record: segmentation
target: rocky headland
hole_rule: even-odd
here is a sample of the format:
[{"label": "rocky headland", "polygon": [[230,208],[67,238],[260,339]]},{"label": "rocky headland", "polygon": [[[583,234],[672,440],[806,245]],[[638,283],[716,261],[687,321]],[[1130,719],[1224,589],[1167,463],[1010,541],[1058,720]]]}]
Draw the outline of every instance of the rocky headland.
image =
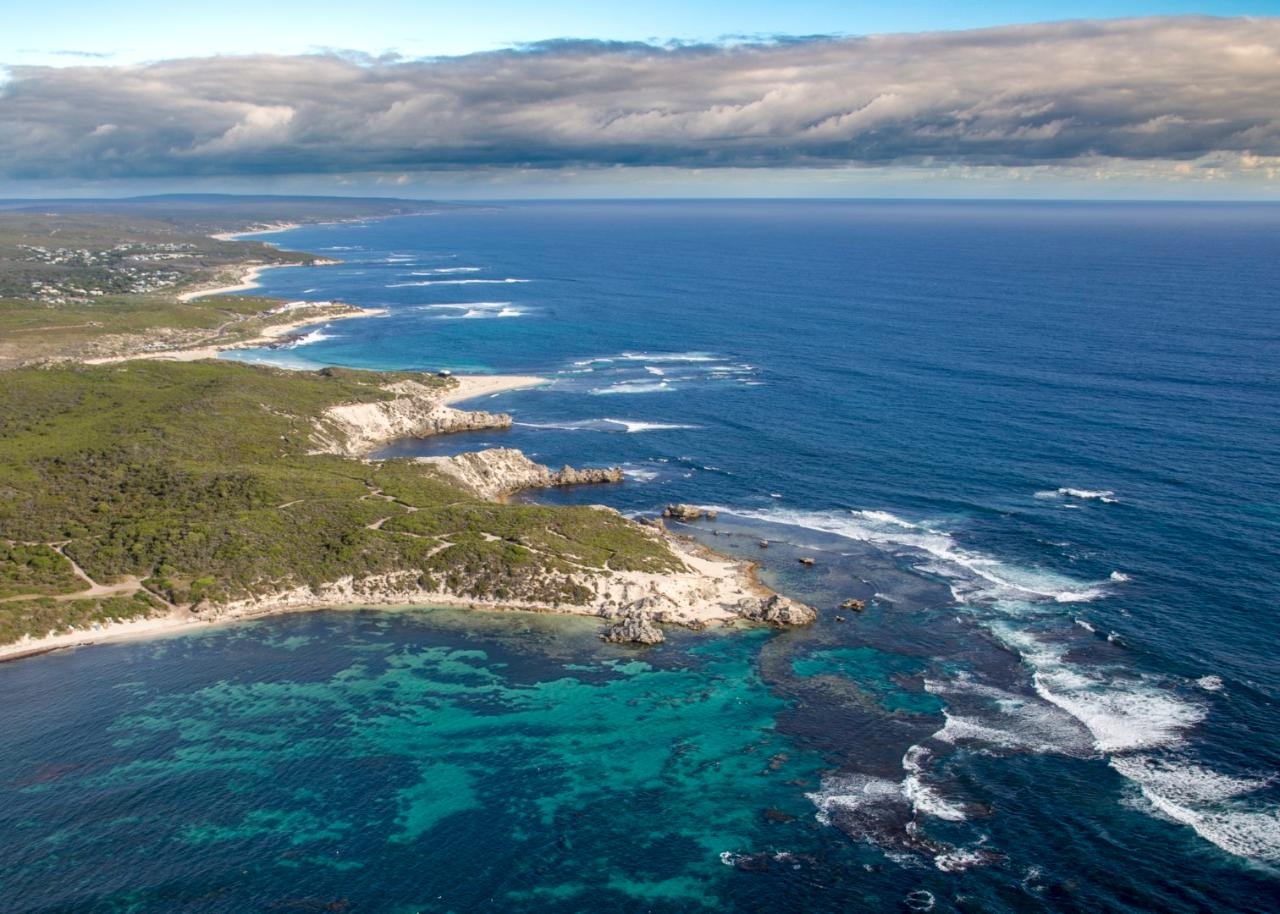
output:
[{"label": "rocky headland", "polygon": [[[0,644],[0,660],[65,647],[308,609],[372,606],[450,605],[482,609],[569,613],[599,617],[608,640],[646,644],[662,640],[664,624],[695,628],[743,623],[789,626],[814,621],[814,610],[769,591],[756,580],[754,564],[719,554],[655,521],[639,523],[603,506],[552,507],[507,501],[517,491],[538,487],[622,483],[619,467],[549,468],[510,448],[493,448],[449,457],[380,460],[370,456],[396,439],[510,425],[507,414],[462,410],[450,404],[544,381],[528,376],[437,377],[327,369],[316,372],[281,371],[229,363],[148,360],[121,366],[25,370],[13,408],[56,419],[52,434],[35,424],[8,447],[17,461],[62,442],[71,458],[34,463],[37,482],[21,507],[8,511],[0,552],[31,584],[11,587],[8,643]],[[110,517],[94,509],[103,489],[81,490],[85,474],[149,482],[115,488]],[[93,450],[77,431],[89,414],[101,424],[100,446],[147,437],[150,448]],[[115,553],[97,531],[108,526],[132,550]],[[70,517],[87,532],[71,540],[56,536]],[[156,510],[168,511],[176,522],[157,533],[152,519]],[[244,543],[233,551],[204,548],[215,542]],[[672,516],[693,519],[698,509],[684,506]],[[52,411],[68,397],[77,405],[69,411]]]}]

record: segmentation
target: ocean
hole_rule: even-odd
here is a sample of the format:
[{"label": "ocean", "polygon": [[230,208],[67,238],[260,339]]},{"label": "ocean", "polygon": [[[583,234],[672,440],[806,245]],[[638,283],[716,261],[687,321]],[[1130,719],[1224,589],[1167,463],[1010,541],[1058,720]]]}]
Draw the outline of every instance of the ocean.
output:
[{"label": "ocean", "polygon": [[[678,632],[651,650],[600,644],[592,620],[438,610],[305,613],[152,641],[108,645],[0,665],[0,898],[15,912],[476,911],[882,911],[1259,912],[1280,909],[1280,214],[1273,205],[930,202],[527,202],[281,232],[265,239],[342,261],[339,265],[267,272],[262,292],[289,300],[341,300],[390,312],[311,328],[285,349],[239,351],[233,357],[282,365],[543,374],[551,383],[469,404],[514,415],[514,428],[394,444],[383,457],[513,446],[550,465],[623,465],[625,484],[535,493],[537,501],[605,504],[642,516],[679,501],[717,508],[717,518],[679,527],[720,550],[756,560],[772,586],[821,610],[816,626],[786,631]],[[868,601],[862,613],[837,608],[850,597]]]}]

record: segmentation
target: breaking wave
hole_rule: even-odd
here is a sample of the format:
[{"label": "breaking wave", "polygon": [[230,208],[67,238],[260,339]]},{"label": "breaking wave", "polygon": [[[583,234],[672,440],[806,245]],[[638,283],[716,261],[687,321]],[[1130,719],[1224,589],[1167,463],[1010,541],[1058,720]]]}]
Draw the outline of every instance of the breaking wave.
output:
[{"label": "breaking wave", "polygon": [[[1280,812],[1243,806],[1233,798],[1259,788],[1263,782],[1237,779],[1202,767],[1167,760],[1182,747],[1187,733],[1205,719],[1207,708],[1163,679],[1113,665],[1082,663],[1071,655],[1072,621],[1045,614],[1048,606],[1096,599],[1105,595],[1104,582],[1082,582],[1048,570],[1014,565],[961,545],[948,532],[883,511],[813,512],[779,508],[743,509],[715,506],[720,513],[813,530],[875,545],[913,561],[917,570],[946,578],[957,602],[971,610],[981,625],[1017,654],[1030,672],[1035,695],[1019,696],[964,679],[949,683],[926,682],[930,692],[984,697],[984,704],[961,711],[949,706],[944,711],[945,725],[931,737],[940,744],[976,744],[996,750],[1106,757],[1115,770],[1137,784],[1152,808],[1192,829],[1227,852],[1265,861],[1280,861]],[[896,786],[917,813],[957,822],[965,810],[923,781],[924,770],[930,750],[913,745],[902,762],[907,776]],[[845,779],[824,783],[824,790],[812,795],[821,821],[830,822],[834,810],[848,813],[886,795],[887,783]],[[1109,501],[1113,493],[1074,491],[1052,494]],[[1030,630],[1028,621],[1050,622],[1046,631]],[[1221,688],[1220,680],[1209,678],[1200,688]],[[1128,577],[1116,572],[1109,581],[1124,582]]]},{"label": "breaking wave", "polygon": [[321,328],[304,334],[279,346],[280,349],[294,349],[335,338],[330,334],[325,332],[327,328]]},{"label": "breaking wave", "polygon": [[438,285],[502,284],[526,283],[532,280],[517,278],[488,279],[476,278],[469,279],[430,279],[387,284],[386,288],[420,287]]},{"label": "breaking wave", "polygon": [[958,545],[952,535],[924,524],[917,524],[885,511],[859,510],[844,512],[817,512],[776,508],[752,509],[717,507],[722,513],[828,533],[856,541],[870,543],[895,551],[915,552],[920,560],[929,557],[928,565],[917,568],[948,577],[959,602],[967,603],[1001,600],[1050,600],[1062,603],[1089,601],[1106,595],[1100,583],[1081,582],[1044,569],[1018,567]]},{"label": "breaking wave", "polygon": [[697,425],[652,422],[611,418],[602,418],[574,422],[544,423],[516,422],[515,425],[533,428],[563,430],[583,430],[611,432],[637,433],[655,431],[698,429]]},{"label": "breaking wave", "polygon": [[671,391],[677,389],[667,381],[654,382],[624,381],[604,387],[592,389],[589,393],[596,395],[639,394]]},{"label": "breaking wave", "polygon": [[1161,814],[1191,828],[1199,835],[1229,853],[1272,863],[1280,863],[1280,809],[1249,802],[1245,797],[1266,787],[1271,780],[1226,776],[1190,762],[1144,755],[1133,755],[1110,759],[1111,767],[1138,786],[1144,798]]},{"label": "breaking wave", "polygon": [[1065,497],[1085,500],[1097,500],[1107,504],[1116,503],[1115,492],[1110,490],[1092,490],[1067,487],[1060,487],[1054,490],[1042,490],[1035,493],[1035,498],[1048,499]]},{"label": "breaking wave", "polygon": [[450,313],[440,315],[437,319],[445,320],[462,319],[506,318],[523,316],[531,312],[527,309],[521,308],[508,301],[493,302],[445,303],[419,306],[419,310],[450,312],[462,312],[458,314]]}]

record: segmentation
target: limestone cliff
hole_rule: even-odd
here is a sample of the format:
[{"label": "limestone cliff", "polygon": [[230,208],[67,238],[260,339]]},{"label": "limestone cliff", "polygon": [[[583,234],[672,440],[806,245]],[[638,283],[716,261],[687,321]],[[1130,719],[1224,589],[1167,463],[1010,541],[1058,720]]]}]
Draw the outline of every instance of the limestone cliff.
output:
[{"label": "limestone cliff", "polygon": [[325,410],[316,431],[317,452],[361,457],[396,439],[483,429],[509,428],[512,420],[508,414],[458,410],[440,403],[447,391],[415,381],[407,380],[388,385],[385,389],[399,395],[389,400],[333,406]]},{"label": "limestone cliff", "polygon": [[522,489],[585,484],[622,482],[623,476],[620,468],[596,468],[576,469],[568,465],[557,471],[531,460],[521,450],[509,448],[494,448],[475,452],[469,452],[450,457],[436,457],[418,458],[419,463],[432,466],[477,496],[487,499],[495,499]]}]

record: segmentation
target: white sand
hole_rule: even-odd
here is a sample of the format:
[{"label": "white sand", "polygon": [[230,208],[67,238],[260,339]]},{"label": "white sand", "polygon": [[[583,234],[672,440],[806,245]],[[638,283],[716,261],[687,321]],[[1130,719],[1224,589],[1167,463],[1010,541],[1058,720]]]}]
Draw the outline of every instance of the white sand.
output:
[{"label": "white sand", "polygon": [[199,621],[185,613],[176,613],[167,615],[130,621],[96,624],[91,628],[60,634],[52,634],[38,638],[25,637],[17,642],[0,646],[0,662],[59,649],[152,636],[195,624]]},{"label": "white sand", "polygon": [[551,383],[549,379],[537,376],[519,375],[459,375],[455,377],[459,385],[439,400],[440,405],[452,405],[464,401],[515,389],[522,389]]},{"label": "white sand", "polygon": [[184,303],[200,298],[216,295],[250,291],[260,287],[259,279],[265,270],[301,266],[305,264],[271,264],[269,265],[257,265],[247,268],[241,276],[240,282],[236,284],[188,291],[178,295],[177,300]]},{"label": "white sand", "polygon": [[234,241],[240,238],[266,234],[273,234],[301,227],[301,223],[276,223],[264,227],[243,231],[237,231],[213,234],[211,238],[221,241]]}]

